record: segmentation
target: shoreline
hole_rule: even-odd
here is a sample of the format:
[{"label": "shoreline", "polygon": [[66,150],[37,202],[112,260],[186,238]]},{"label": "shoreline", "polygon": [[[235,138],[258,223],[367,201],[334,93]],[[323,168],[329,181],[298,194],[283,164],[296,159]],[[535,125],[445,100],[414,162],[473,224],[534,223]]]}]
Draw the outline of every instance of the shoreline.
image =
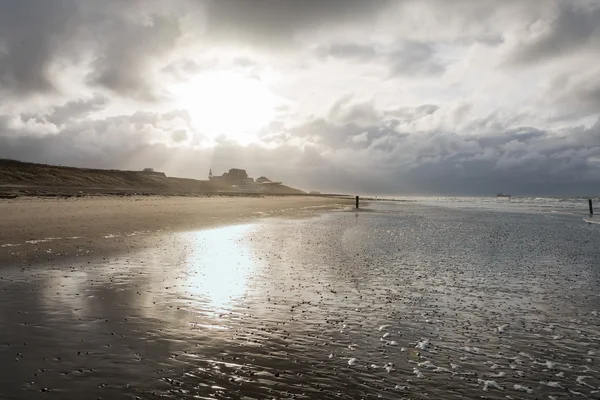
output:
[{"label": "shoreline", "polygon": [[331,193],[326,193],[312,194],[308,193],[280,192],[231,191],[223,190],[214,191],[192,190],[164,190],[148,188],[122,188],[63,186],[59,186],[4,184],[0,184],[0,200],[8,200],[28,198],[76,198],[99,197],[109,196],[114,197],[131,197],[135,196],[146,197],[150,196],[173,197],[273,197],[285,196],[306,197],[320,197],[353,198],[353,196],[343,194]]},{"label": "shoreline", "polygon": [[0,201],[0,259],[1,266],[46,263],[51,263],[73,257],[104,256],[119,251],[130,250],[147,246],[165,232],[181,232],[247,222],[258,218],[273,217],[302,217],[328,211],[343,209],[352,206],[352,200],[319,196],[215,196],[193,197],[163,196],[134,196],[128,197],[96,196],[76,198],[20,198]]}]

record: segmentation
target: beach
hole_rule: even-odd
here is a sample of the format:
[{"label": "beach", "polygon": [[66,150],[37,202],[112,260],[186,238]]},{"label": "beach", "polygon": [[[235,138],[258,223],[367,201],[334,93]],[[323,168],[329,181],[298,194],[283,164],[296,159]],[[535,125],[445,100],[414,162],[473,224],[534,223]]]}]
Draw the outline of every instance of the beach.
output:
[{"label": "beach", "polygon": [[99,195],[94,196],[63,198],[19,198],[12,200],[0,200],[0,263],[4,265],[17,262],[34,262],[93,253],[102,254],[140,246],[149,235],[165,232],[204,228],[217,225],[242,222],[249,219],[277,216],[295,216],[351,206],[352,200],[312,196],[209,196],[188,197],[166,196],[132,196],[128,197]]},{"label": "beach", "polygon": [[[259,204],[261,199],[235,200],[222,211],[230,219],[213,224],[208,215],[192,217],[194,207],[183,200],[179,207],[190,212],[151,221],[153,199],[144,207],[133,200],[129,208],[114,204],[119,221],[99,225],[96,237],[121,232],[121,249],[102,250],[29,265],[17,262],[0,268],[0,358],[0,399],[54,398],[167,399],[207,398],[230,399],[305,398],[462,399],[466,398],[529,399],[597,398],[600,390],[600,269],[599,226],[585,223],[579,214],[470,209],[397,202],[365,202],[360,211],[332,202],[272,199],[278,206]],[[74,221],[63,236],[84,234],[81,219]],[[126,236],[137,229],[153,229],[168,223],[170,230]],[[224,211],[238,200],[248,205],[248,211]],[[222,199],[198,199],[205,206]],[[49,212],[48,223],[61,219]],[[143,245],[131,244],[143,236]],[[34,208],[45,210],[40,201]]]}]

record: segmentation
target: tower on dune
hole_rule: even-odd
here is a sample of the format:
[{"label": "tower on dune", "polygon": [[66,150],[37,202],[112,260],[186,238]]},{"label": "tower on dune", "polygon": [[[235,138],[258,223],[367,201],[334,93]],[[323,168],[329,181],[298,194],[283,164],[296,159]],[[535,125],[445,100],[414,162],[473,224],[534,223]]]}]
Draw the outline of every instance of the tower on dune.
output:
[{"label": "tower on dune", "polygon": [[211,168],[209,171],[209,180],[212,180],[213,179],[213,175],[212,170]]}]

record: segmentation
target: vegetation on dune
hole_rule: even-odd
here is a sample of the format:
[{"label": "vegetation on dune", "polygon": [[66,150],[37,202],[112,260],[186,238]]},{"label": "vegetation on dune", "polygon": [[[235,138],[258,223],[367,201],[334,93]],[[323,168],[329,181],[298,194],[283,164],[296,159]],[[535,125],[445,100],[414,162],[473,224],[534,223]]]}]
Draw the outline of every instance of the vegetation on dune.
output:
[{"label": "vegetation on dune", "polygon": [[[164,173],[154,172],[90,169],[30,163],[5,159],[0,159],[0,185],[11,186],[23,186],[65,188],[98,189],[129,190],[144,190],[148,191],[193,193],[229,191],[233,188],[223,183],[191,179],[167,177]],[[285,194],[290,193],[303,193],[302,191],[282,185],[265,188],[267,193]]]},{"label": "vegetation on dune", "polygon": [[103,188],[124,188],[168,189],[169,184],[167,178],[163,176],[132,171],[88,169],[29,163],[11,160],[0,160],[0,183],[6,185],[12,184],[17,185],[51,186],[64,187]]}]

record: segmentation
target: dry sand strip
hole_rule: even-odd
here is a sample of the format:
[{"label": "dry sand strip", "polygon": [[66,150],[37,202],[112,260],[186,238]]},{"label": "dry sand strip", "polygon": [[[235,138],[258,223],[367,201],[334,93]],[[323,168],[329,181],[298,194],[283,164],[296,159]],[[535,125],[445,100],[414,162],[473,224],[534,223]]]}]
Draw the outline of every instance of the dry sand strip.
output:
[{"label": "dry sand strip", "polygon": [[[0,266],[44,262],[81,254],[83,250],[102,256],[110,252],[145,245],[142,238],[150,233],[160,231],[184,231],[226,224],[239,223],[263,216],[295,216],[313,212],[350,207],[353,201],[347,199],[303,196],[277,197],[211,197],[201,198],[179,197],[123,197],[53,199],[31,198],[0,201]],[[146,235],[137,235],[140,231]]]}]

